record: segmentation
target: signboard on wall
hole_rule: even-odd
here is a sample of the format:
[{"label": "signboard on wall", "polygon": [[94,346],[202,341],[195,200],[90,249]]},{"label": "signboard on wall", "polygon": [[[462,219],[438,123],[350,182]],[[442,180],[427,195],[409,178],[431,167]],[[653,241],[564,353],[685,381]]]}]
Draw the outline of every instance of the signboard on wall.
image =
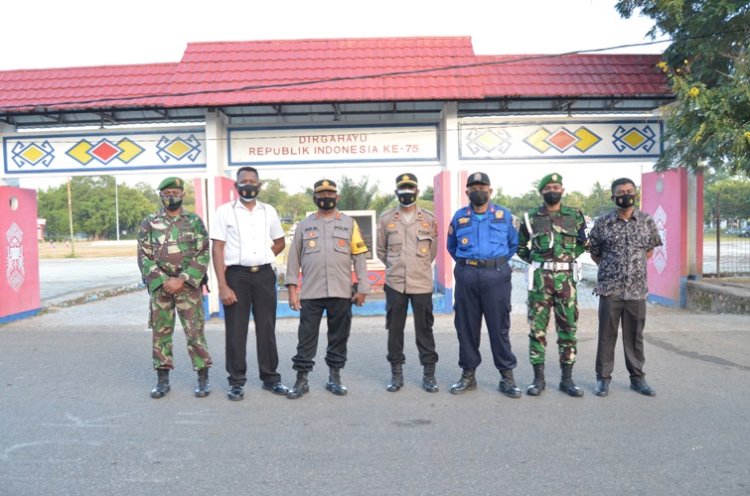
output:
[{"label": "signboard on wall", "polygon": [[412,162],[435,162],[439,161],[438,146],[438,125],[406,125],[333,127],[235,128],[228,129],[228,148],[229,166],[242,166],[333,163]]},{"label": "signboard on wall", "polygon": [[130,133],[110,133],[106,132],[71,134],[26,135],[3,138],[3,157],[5,173],[14,175],[27,174],[66,173],[106,173],[141,170],[202,169],[206,167],[205,134],[203,129],[186,129],[178,132],[153,131]]},{"label": "signboard on wall", "polygon": [[591,122],[573,122],[561,120],[530,124],[526,122],[464,122],[459,124],[460,136],[460,160],[502,160],[597,159],[658,158],[662,152],[663,121],[657,120]]}]

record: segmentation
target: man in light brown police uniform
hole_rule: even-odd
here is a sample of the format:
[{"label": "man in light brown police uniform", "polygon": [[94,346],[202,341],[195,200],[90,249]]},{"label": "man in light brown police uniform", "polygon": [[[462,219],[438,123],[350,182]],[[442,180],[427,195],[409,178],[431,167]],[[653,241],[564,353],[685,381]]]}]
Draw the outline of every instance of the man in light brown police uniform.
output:
[{"label": "man in light brown police uniform", "polygon": [[[370,290],[367,274],[366,255],[367,249],[355,219],[337,210],[338,197],[336,182],[324,179],[314,183],[314,202],[318,208],[317,212],[300,221],[295,231],[288,257],[285,281],[288,289],[289,306],[294,310],[300,310],[297,353],[293,358],[293,367],[297,372],[296,383],[286,396],[290,399],[297,399],[309,391],[308,374],[313,369],[322,315],[326,312],[328,324],[328,345],[325,359],[330,371],[326,389],[337,395],[345,395],[348,389],[341,384],[340,371],[344,366],[347,358],[347,343],[351,327],[352,303],[361,306]],[[352,263],[358,280],[357,290],[353,290],[351,274]]]},{"label": "man in light brown police uniform", "polygon": [[435,379],[435,365],[438,361],[432,327],[434,322],[432,299],[433,285],[432,263],[437,253],[437,224],[432,213],[417,206],[416,201],[419,193],[417,177],[407,172],[396,178],[396,194],[400,206],[383,214],[378,222],[377,241],[377,256],[386,266],[386,284],[384,288],[386,296],[386,327],[388,331],[387,359],[391,366],[392,378],[386,389],[390,392],[396,392],[403,386],[404,340],[404,331],[409,303],[411,301],[419,359],[424,368],[423,389],[428,392],[438,392],[439,388]]}]

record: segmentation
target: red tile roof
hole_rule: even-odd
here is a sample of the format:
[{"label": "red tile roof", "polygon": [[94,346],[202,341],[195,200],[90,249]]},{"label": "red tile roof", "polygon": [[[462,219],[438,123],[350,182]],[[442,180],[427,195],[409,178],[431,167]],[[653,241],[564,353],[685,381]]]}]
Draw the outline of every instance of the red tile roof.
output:
[{"label": "red tile roof", "polygon": [[526,55],[476,56],[477,61],[484,64],[481,68],[484,78],[485,97],[507,97],[511,96],[540,97],[626,96],[631,97],[641,96],[670,95],[671,91],[665,76],[655,65],[662,59],[659,55],[601,54],[559,55]]},{"label": "red tile roof", "polygon": [[425,70],[455,65],[469,65],[475,61],[470,37],[428,37],[424,38],[386,38],[205,43],[189,44],[170,87],[172,94],[203,93],[168,98],[165,102],[168,107],[183,106],[229,105],[255,103],[420,100],[470,99],[483,97],[481,74],[476,68],[429,71]]},{"label": "red tile roof", "polygon": [[613,55],[524,56],[520,55],[475,56],[469,37],[409,37],[403,38],[339,39],[201,43],[189,44],[180,63],[9,71],[0,71],[0,111],[19,112],[42,107],[48,109],[96,109],[146,106],[169,107],[192,107],[290,103],[440,100],[477,100],[500,97],[669,96],[671,92],[663,74],[655,69],[659,55]]},{"label": "red tile roof", "polygon": [[149,106],[161,106],[164,95],[168,92],[169,84],[178,65],[177,63],[130,65],[8,71],[0,71],[0,109],[16,112],[42,107],[58,109],[99,108]]}]

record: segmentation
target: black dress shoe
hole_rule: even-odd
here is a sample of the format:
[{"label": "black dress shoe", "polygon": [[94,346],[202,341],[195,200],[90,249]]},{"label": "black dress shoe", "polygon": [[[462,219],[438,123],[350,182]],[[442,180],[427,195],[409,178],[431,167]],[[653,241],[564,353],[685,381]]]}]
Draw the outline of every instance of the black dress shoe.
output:
[{"label": "black dress shoe", "polygon": [[599,379],[594,389],[594,395],[601,397],[607,397],[609,390],[609,386],[608,382],[602,379]]},{"label": "black dress shoe", "polygon": [[644,379],[636,379],[631,381],[631,389],[632,389],[641,394],[647,396],[655,396],[655,391],[646,383]]},{"label": "black dress shoe", "polygon": [[170,387],[169,383],[163,383],[159,382],[151,391],[150,396],[154,399],[158,399],[164,397],[170,391]]},{"label": "black dress shoe", "polygon": [[269,391],[277,395],[285,395],[289,392],[289,388],[280,382],[274,383],[263,383],[262,389]]},{"label": "black dress shoe", "polygon": [[243,400],[244,396],[244,388],[239,385],[232,385],[227,395],[229,400],[235,401],[239,401]]}]

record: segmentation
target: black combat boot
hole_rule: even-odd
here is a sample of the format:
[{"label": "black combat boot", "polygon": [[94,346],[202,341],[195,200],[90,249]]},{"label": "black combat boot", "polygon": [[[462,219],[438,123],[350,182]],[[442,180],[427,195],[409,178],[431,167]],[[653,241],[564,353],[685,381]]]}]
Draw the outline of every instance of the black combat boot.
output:
[{"label": "black combat boot", "polygon": [[436,393],[439,391],[439,387],[436,381],[435,376],[435,364],[424,364],[423,382],[422,386],[425,391],[432,393]]},{"label": "black combat boot", "polygon": [[539,396],[545,390],[546,386],[545,378],[544,373],[544,364],[533,364],[534,375],[534,379],[531,385],[528,386],[527,390],[527,394],[533,396]]},{"label": "black combat boot", "polygon": [[567,394],[572,397],[582,397],[584,393],[572,380],[572,372],[573,364],[561,364],[562,373],[561,376],[561,381],[559,385],[559,389]]},{"label": "black combat boot", "polygon": [[196,387],[194,391],[195,396],[199,398],[205,397],[209,395],[211,390],[211,386],[209,382],[209,369],[210,368],[206,367],[198,370],[198,379]]},{"label": "black combat boot", "polygon": [[342,396],[347,394],[348,390],[341,382],[340,375],[340,369],[331,367],[329,369],[329,379],[325,386],[327,390],[331,392],[336,395]]},{"label": "black combat boot", "polygon": [[462,394],[466,391],[476,389],[477,385],[475,377],[475,369],[464,369],[460,378],[459,381],[452,385],[450,389],[450,393],[455,395]]},{"label": "black combat boot", "polygon": [[298,371],[296,381],[292,389],[288,391],[286,395],[288,399],[298,399],[309,391],[308,376],[307,372]]},{"label": "black combat boot", "polygon": [[156,385],[151,391],[150,396],[155,399],[163,398],[170,390],[169,377],[169,369],[157,369],[158,381]]},{"label": "black combat boot", "polygon": [[396,392],[400,390],[404,383],[402,364],[395,364],[394,362],[391,366],[392,375],[390,383],[387,385],[386,390],[389,392]]},{"label": "black combat boot", "polygon": [[498,385],[498,390],[507,396],[513,398],[521,398],[521,391],[516,385],[514,380],[512,368],[508,370],[501,371],[501,379]]}]

